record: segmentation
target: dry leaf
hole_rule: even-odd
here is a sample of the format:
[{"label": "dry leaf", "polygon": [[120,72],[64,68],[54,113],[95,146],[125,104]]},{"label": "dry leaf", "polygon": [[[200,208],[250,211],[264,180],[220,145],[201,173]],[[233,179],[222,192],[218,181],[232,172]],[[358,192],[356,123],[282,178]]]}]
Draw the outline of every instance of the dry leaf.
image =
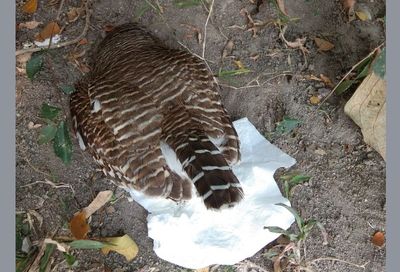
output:
[{"label": "dry leaf", "polygon": [[107,24],[103,26],[103,30],[106,32],[111,32],[115,27],[114,26],[110,24]]},{"label": "dry leaf", "polygon": [[311,96],[310,99],[310,103],[313,105],[318,105],[320,102],[320,98],[317,96]]},{"label": "dry leaf", "polygon": [[229,40],[226,44],[224,48],[222,53],[222,57],[223,59],[232,54],[232,49],[233,51],[234,44],[232,40]]},{"label": "dry leaf", "polygon": [[304,77],[308,80],[322,81],[322,79],[317,77],[314,75],[307,75]]},{"label": "dry leaf", "polygon": [[95,199],[85,208],[81,211],[86,214],[86,218],[90,217],[91,215],[103,206],[110,200],[113,194],[113,192],[109,190],[107,191],[103,191],[98,193]]},{"label": "dry leaf", "polygon": [[23,12],[31,14],[35,13],[37,9],[38,5],[38,0],[28,0],[23,6],[22,8]]},{"label": "dry leaf", "polygon": [[239,60],[234,60],[234,63],[240,71],[240,69],[245,69],[245,67],[241,61]]},{"label": "dry leaf", "polygon": [[322,74],[320,74],[320,77],[322,81],[323,81],[325,85],[331,88],[335,87],[334,86],[332,82],[329,77],[326,76]]},{"label": "dry leaf", "polygon": [[314,40],[318,48],[318,51],[329,51],[334,48],[334,45],[328,41],[325,40],[320,38],[315,38]]},{"label": "dry leaf", "polygon": [[43,125],[39,124],[34,124],[31,120],[28,124],[28,129],[30,129],[30,130],[39,128]]},{"label": "dry leaf", "polygon": [[345,10],[347,11],[351,9],[354,9],[354,5],[356,4],[356,0],[342,0],[342,3]]},{"label": "dry leaf", "polygon": [[373,244],[380,247],[384,245],[385,241],[385,236],[383,232],[377,231],[373,236],[371,240]]},{"label": "dry leaf", "polygon": [[372,147],[386,160],[386,82],[373,72],[367,76],[359,86],[354,94],[346,104],[344,110],[345,112],[361,129],[365,142]]},{"label": "dry leaf", "polygon": [[60,0],[48,0],[47,2],[47,6],[50,7],[54,7],[59,6],[59,4]]},{"label": "dry leaf", "polygon": [[19,67],[16,68],[24,69],[25,71],[26,65],[26,64],[29,60],[31,57],[32,53],[28,52],[29,53],[25,53],[17,56],[16,60]]},{"label": "dry leaf", "polygon": [[81,39],[78,43],[80,45],[86,45],[88,42],[87,38],[85,38]]},{"label": "dry leaf", "polygon": [[287,16],[288,16],[288,12],[287,14],[286,9],[284,4],[284,0],[276,0],[279,8],[282,13]]},{"label": "dry leaf", "polygon": [[363,11],[356,11],[355,13],[358,18],[363,21],[371,20],[371,15]]},{"label": "dry leaf", "polygon": [[76,214],[75,214],[73,218],[71,219],[70,224],[70,229],[73,236],[77,239],[85,239],[87,236],[87,234],[90,230],[90,228],[86,221],[86,216],[85,212],[80,212]]},{"label": "dry leaf", "polygon": [[120,254],[124,255],[127,261],[129,261],[133,260],[136,256],[138,252],[138,248],[135,242],[134,242],[127,234],[125,235],[121,237],[115,237],[105,238],[102,240],[110,243],[114,245],[107,245],[102,248],[101,251],[106,255],[111,251],[115,251]]},{"label": "dry leaf", "polygon": [[67,18],[69,23],[76,21],[79,17],[81,15],[82,9],[80,8],[72,7],[67,13]]},{"label": "dry leaf", "polygon": [[54,244],[56,245],[58,250],[62,252],[68,252],[70,248],[67,244],[58,242],[49,238],[45,238],[47,239],[44,239],[44,243],[47,244]]},{"label": "dry leaf", "polygon": [[60,29],[59,25],[55,22],[50,22],[44,27],[40,33],[36,35],[35,39],[38,41],[42,42],[47,39],[56,35],[57,34],[59,34],[61,29]]},{"label": "dry leaf", "polygon": [[43,23],[41,22],[34,21],[30,21],[28,22],[20,23],[18,27],[21,28],[26,28],[31,30],[36,28],[39,25]]}]

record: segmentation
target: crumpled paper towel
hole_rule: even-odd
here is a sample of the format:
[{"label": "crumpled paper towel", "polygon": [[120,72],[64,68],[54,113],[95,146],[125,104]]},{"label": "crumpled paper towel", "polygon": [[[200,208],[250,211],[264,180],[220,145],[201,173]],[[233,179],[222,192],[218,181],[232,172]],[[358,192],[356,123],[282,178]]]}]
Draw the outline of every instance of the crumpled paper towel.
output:
[{"label": "crumpled paper towel", "polygon": [[194,269],[206,267],[213,264],[232,265],[252,256],[266,245],[277,238],[279,234],[269,232],[263,226],[277,226],[287,230],[294,221],[293,215],[283,207],[274,204],[281,203],[290,205],[289,201],[283,197],[273,177],[274,172],[281,167],[287,168],[295,164],[295,160],[267,141],[247,119],[243,118],[233,123],[239,137],[241,145],[241,162],[233,167],[233,171],[241,183],[245,194],[244,198],[239,204],[232,208],[219,211],[211,211],[206,209],[201,199],[198,196],[183,204],[177,204],[171,200],[148,198],[141,193],[133,190],[129,191],[133,199],[145,208],[149,212],[148,219],[148,234],[154,241],[154,251],[160,258],[183,267]]}]

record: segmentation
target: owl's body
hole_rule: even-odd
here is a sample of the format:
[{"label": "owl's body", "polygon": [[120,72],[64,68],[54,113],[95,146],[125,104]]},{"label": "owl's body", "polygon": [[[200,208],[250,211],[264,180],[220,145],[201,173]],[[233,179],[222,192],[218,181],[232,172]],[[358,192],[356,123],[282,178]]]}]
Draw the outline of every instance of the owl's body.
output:
[{"label": "owl's body", "polygon": [[[185,51],[167,48],[163,43],[137,24],[125,24],[114,29],[100,44],[96,53],[93,68],[89,75],[76,84],[77,91],[72,94],[70,105],[74,128],[82,149],[87,149],[101,167],[104,173],[121,184],[143,192],[148,195],[169,198],[177,201],[191,198],[193,184],[208,208],[218,209],[222,206],[229,206],[241,201],[243,194],[242,187],[230,167],[240,159],[238,137],[226,112],[221,103],[217,85],[202,60]],[[175,172],[167,162],[161,147],[164,144],[169,146],[175,153],[182,166],[182,172]]]}]

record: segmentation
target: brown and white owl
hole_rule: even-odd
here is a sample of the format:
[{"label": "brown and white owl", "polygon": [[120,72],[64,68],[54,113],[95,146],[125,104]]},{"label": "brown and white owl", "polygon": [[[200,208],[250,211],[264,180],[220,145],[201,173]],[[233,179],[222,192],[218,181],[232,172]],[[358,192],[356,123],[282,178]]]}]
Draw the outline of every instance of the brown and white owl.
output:
[{"label": "brown and white owl", "polygon": [[[121,185],[140,191],[147,195],[168,198],[178,201],[191,199],[193,184],[207,208],[212,209],[232,206],[243,198],[243,191],[240,183],[232,171],[231,166],[240,160],[238,136],[226,111],[221,103],[218,85],[202,60],[186,51],[168,48],[157,38],[137,24],[129,23],[117,27],[105,37],[98,47],[91,72],[76,84],[76,92],[72,94],[70,104],[73,126],[81,148],[88,151],[94,158],[107,176]],[[172,150],[180,162],[179,171],[168,163],[167,149]]]}]

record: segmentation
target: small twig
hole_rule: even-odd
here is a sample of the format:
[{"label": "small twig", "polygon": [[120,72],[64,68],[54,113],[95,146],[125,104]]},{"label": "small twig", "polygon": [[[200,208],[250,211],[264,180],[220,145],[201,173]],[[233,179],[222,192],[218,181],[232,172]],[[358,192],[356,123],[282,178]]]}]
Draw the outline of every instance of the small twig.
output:
[{"label": "small twig", "polygon": [[[89,7],[90,0],[87,0],[86,5],[85,3],[86,15],[86,19],[84,28],[82,32],[79,36],[72,40],[56,44],[48,48],[49,49],[54,49],[63,47],[75,44],[79,42],[83,37],[85,37],[88,31],[90,24],[90,15],[91,15]],[[39,47],[34,47],[36,48],[32,48],[17,50],[16,52],[16,56],[27,53],[32,53],[40,51],[44,49],[45,48]]]},{"label": "small twig", "polygon": [[53,177],[52,175],[41,170],[34,166],[26,156],[24,156],[24,159],[31,168],[36,172],[44,175],[50,178],[54,178]]},{"label": "small twig", "polygon": [[332,90],[323,100],[320,104],[316,109],[317,110],[325,103],[327,99],[329,99],[336,90],[338,87],[347,77],[357,66],[370,57],[379,49],[385,44],[383,42],[365,57],[357,63],[354,65],[352,67],[342,78],[339,82]]},{"label": "small twig", "polygon": [[59,7],[57,12],[56,21],[59,21],[62,10],[62,9],[64,5],[65,0],[61,0]]},{"label": "small twig", "polygon": [[211,1],[213,2],[211,2],[207,18],[205,24],[204,29],[204,33],[202,53],[202,57],[204,60],[205,56],[206,40],[207,36],[207,26],[211,16],[213,10],[214,0]]},{"label": "small twig", "polygon": [[54,183],[47,179],[43,180],[45,181],[35,181],[35,182],[20,186],[20,188],[27,187],[37,184],[45,184],[49,185],[54,188],[56,189],[63,188],[70,188],[73,193],[75,194],[75,192],[73,188],[70,184],[63,184],[63,183],[58,185],[54,184]]},{"label": "small twig", "polygon": [[351,262],[339,259],[330,257],[323,257],[315,259],[309,263],[312,265],[316,265],[317,262],[322,261],[335,261],[350,265],[364,270],[366,269],[366,265],[369,264],[369,261],[361,265],[356,264]]}]

